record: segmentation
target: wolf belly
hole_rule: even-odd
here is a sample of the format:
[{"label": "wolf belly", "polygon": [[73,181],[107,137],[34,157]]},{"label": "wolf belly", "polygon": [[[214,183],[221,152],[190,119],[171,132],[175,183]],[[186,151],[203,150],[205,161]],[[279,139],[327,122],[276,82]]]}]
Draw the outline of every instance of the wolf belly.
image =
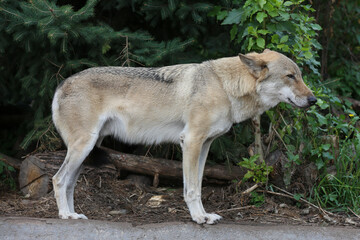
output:
[{"label": "wolf belly", "polygon": [[130,119],[124,116],[117,115],[108,118],[100,131],[99,137],[104,137],[109,135],[114,137],[124,142],[131,144],[145,144],[149,145],[163,143],[161,142],[179,143],[180,139],[180,135],[184,128],[184,123],[180,121],[168,121],[164,120],[160,122],[153,121],[149,120],[144,120],[142,121],[138,120]]}]

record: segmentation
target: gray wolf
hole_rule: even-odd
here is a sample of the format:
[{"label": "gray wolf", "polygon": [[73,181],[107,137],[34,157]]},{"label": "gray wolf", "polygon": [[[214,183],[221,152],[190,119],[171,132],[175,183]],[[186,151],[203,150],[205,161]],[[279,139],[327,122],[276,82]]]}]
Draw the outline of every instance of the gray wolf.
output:
[{"label": "gray wolf", "polygon": [[73,199],[74,189],[83,161],[95,145],[100,146],[104,136],[111,135],[126,143],[157,144],[163,142],[179,143],[183,152],[183,170],[184,198],[193,221],[200,224],[215,224],[222,216],[205,212],[201,199],[201,191],[203,172],[210,145],[215,138],[227,132],[234,123],[238,123],[260,114],[281,102],[288,103],[296,107],[307,107],[316,103],[316,99],[309,88],[304,84],[300,69],[292,60],[277,52],[266,50],[261,53],[253,53],[207,61],[199,64],[183,64],[158,68],[106,67],[96,67],[85,70],[70,77],[57,87],[52,104],[52,115],[54,123],[68,148],[67,155],[60,169],[53,178],[53,185],[60,218],[67,219],[87,219],[84,215],[75,213]]}]

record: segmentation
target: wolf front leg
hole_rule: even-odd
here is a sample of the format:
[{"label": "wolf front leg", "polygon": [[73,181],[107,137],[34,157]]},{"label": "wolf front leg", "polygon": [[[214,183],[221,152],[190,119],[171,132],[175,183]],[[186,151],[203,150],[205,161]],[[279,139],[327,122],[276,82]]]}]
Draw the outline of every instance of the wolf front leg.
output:
[{"label": "wolf front leg", "polygon": [[192,220],[200,224],[206,223],[207,224],[214,224],[219,221],[222,217],[216,214],[212,214],[206,213],[203,207],[201,200],[201,186],[204,167],[209,148],[212,141],[211,140],[205,141],[202,138],[195,134],[188,134],[183,137],[181,146],[183,150],[183,169],[184,191],[184,198],[187,205],[191,214]]}]

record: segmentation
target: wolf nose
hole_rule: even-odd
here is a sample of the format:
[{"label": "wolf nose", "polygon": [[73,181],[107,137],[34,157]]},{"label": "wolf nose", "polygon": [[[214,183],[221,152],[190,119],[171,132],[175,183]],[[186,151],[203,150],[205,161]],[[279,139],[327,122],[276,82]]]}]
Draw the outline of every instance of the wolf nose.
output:
[{"label": "wolf nose", "polygon": [[309,96],[307,99],[310,106],[314,105],[317,101],[316,97],[312,96]]}]

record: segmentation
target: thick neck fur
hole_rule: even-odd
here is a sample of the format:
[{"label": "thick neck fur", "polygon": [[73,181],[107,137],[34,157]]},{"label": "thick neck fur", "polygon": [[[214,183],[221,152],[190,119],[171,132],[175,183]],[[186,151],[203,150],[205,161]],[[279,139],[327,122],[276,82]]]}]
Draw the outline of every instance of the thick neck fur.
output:
[{"label": "thick neck fur", "polygon": [[228,95],[231,104],[232,122],[240,122],[253,117],[257,115],[262,113],[267,110],[267,106],[261,102],[260,98],[256,90],[256,80],[254,76],[250,73],[245,65],[241,61],[238,57],[231,57],[227,58],[223,58],[212,61],[213,68],[215,72],[218,76],[223,85],[224,89]]},{"label": "thick neck fur", "polygon": [[241,61],[239,57],[231,57],[227,58],[223,58],[212,61],[214,70],[219,77],[223,84],[223,86],[226,92],[236,98],[242,97],[242,96],[254,93],[256,92],[256,79],[250,73],[245,65]]}]

